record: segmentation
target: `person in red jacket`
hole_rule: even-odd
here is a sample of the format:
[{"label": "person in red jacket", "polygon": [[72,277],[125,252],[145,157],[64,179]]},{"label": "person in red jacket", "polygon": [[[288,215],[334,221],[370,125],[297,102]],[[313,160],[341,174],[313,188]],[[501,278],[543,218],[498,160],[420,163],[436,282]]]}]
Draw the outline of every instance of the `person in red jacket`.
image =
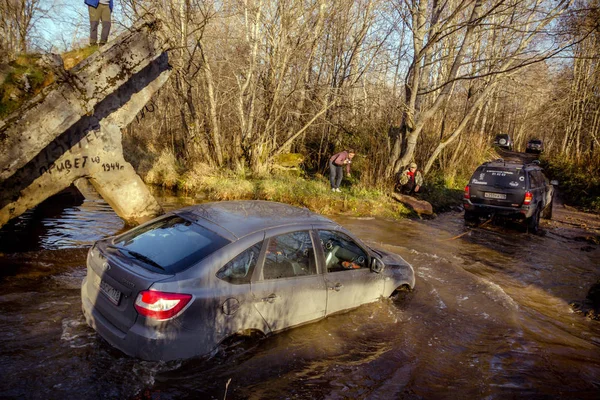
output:
[{"label": "person in red jacket", "polygon": [[350,168],[351,161],[355,154],[355,152],[352,148],[333,155],[329,160],[330,174],[330,178],[331,190],[334,192],[341,192],[339,187],[341,183],[343,176],[343,168],[345,165],[347,176],[351,177]]},{"label": "person in red jacket", "polygon": [[396,187],[396,190],[403,194],[411,195],[418,192],[423,184],[423,179],[420,171],[417,170],[417,163],[412,162],[405,171],[403,171],[399,178],[399,181]]}]

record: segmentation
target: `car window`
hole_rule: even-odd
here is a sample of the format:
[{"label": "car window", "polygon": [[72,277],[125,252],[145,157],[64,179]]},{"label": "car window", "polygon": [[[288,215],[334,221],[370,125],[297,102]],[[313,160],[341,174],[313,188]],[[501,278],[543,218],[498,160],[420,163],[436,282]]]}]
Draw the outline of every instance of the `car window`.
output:
[{"label": "car window", "polygon": [[533,188],[537,188],[541,186],[542,186],[542,181],[540,180],[539,171],[531,171],[529,172],[530,182],[530,187]]},{"label": "car window", "polygon": [[368,254],[348,236],[340,232],[321,230],[319,232],[319,238],[322,245],[325,257],[327,272],[333,272],[365,268],[368,268]]},{"label": "car window", "polygon": [[550,183],[548,181],[547,179],[543,174],[541,171],[537,170],[538,171],[534,171],[535,177],[538,187],[541,187]]},{"label": "car window", "polygon": [[513,169],[498,167],[494,168],[478,168],[471,178],[470,183],[476,185],[481,185],[503,189],[526,189],[525,174],[522,169]]},{"label": "car window", "polygon": [[262,247],[263,240],[247,249],[226,264],[217,272],[216,276],[221,279],[234,284],[242,284],[249,283]]},{"label": "car window", "polygon": [[203,227],[178,216],[169,216],[146,226],[135,228],[117,239],[112,247],[116,249],[124,256],[134,259],[144,268],[161,273],[168,274],[176,273],[188,268],[230,242],[226,239]]},{"label": "car window", "polygon": [[308,231],[298,231],[273,237],[268,240],[267,248],[263,270],[263,279],[276,279],[307,275],[317,274],[314,249],[310,235]]}]

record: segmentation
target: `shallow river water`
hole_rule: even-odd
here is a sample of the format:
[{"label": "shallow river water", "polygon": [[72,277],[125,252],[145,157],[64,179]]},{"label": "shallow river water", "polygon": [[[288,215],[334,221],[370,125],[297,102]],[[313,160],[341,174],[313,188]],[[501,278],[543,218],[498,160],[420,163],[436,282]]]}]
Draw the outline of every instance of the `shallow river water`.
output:
[{"label": "shallow river water", "polygon": [[[485,226],[475,229],[464,226],[461,212],[445,213],[432,220],[406,220],[398,222],[367,218],[331,217],[370,243],[398,253],[414,266],[417,277],[415,290],[399,301],[384,300],[264,339],[244,341],[222,349],[213,358],[164,363],[140,361],[126,356],[110,347],[85,324],[80,307],[80,285],[84,276],[86,252],[93,241],[123,230],[123,223],[102,200],[86,200],[82,204],[40,207],[0,230],[0,398],[69,399],[100,398],[131,399],[254,399],[281,398],[322,399],[553,398],[599,399],[600,395],[600,323],[573,311],[570,302],[582,303],[600,276],[599,217],[555,205],[553,221],[542,221],[542,235],[533,235],[510,226]],[[167,210],[190,204],[191,199],[162,197],[158,199]]]}]

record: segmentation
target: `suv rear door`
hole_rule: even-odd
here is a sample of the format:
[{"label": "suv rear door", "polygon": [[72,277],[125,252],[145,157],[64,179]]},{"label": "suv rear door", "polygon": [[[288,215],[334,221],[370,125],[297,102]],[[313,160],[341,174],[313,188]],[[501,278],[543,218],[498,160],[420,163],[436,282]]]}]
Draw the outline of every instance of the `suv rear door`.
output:
[{"label": "suv rear door", "polygon": [[522,168],[518,168],[507,166],[481,166],[475,172],[471,178],[470,183],[470,192],[471,202],[475,204],[480,204],[509,207],[517,207],[522,204],[527,186],[526,175]]},{"label": "suv rear door", "polygon": [[540,210],[544,208],[550,202],[549,195],[551,196],[551,194],[547,180],[544,176],[541,171],[536,169],[529,171],[530,183],[530,190],[533,194],[533,203],[539,203],[538,206]]}]

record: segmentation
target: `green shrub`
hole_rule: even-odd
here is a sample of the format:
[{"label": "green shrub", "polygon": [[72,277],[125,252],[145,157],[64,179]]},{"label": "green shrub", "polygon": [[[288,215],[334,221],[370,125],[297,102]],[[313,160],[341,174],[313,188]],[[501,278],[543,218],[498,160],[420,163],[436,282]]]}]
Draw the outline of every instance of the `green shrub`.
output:
[{"label": "green shrub", "polygon": [[600,212],[600,172],[597,166],[590,163],[575,163],[564,158],[560,158],[550,159],[543,156],[542,164],[548,177],[559,182],[558,189],[559,195],[564,202],[594,212]]},{"label": "green shrub", "polygon": [[454,177],[449,181],[441,174],[430,174],[425,181],[423,190],[419,197],[431,203],[435,212],[441,212],[448,211],[462,204],[463,193],[469,177]]}]

